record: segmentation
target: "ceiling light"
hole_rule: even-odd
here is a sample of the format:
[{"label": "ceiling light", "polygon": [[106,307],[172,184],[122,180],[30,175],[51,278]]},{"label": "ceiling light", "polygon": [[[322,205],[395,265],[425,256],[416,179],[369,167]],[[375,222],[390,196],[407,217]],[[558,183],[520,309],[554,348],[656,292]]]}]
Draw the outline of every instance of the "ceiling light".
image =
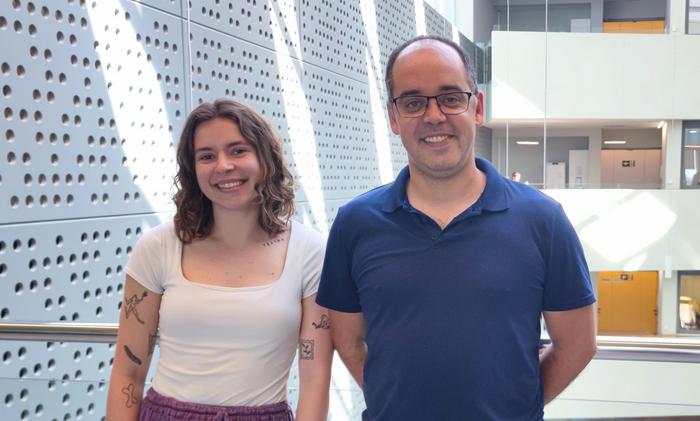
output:
[{"label": "ceiling light", "polygon": [[697,130],[696,129],[691,129],[693,130],[689,130],[690,135],[691,134],[693,134],[697,133]]},{"label": "ceiling light", "polygon": [[519,145],[538,145],[541,143],[538,141],[517,141],[515,142]]},{"label": "ceiling light", "polygon": [[625,144],[628,142],[624,140],[608,140],[603,142],[605,143],[604,144]]}]

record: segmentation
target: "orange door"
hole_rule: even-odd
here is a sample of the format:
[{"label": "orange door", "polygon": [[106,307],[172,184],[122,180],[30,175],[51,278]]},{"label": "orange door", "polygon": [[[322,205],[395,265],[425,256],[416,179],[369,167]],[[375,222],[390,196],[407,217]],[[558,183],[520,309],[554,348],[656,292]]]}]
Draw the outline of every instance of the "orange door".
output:
[{"label": "orange door", "polygon": [[608,33],[665,33],[665,20],[654,20],[650,21],[603,21],[603,32]]},{"label": "orange door", "polygon": [[657,335],[657,312],[658,272],[600,272],[598,278],[598,329],[601,334],[626,334]]}]

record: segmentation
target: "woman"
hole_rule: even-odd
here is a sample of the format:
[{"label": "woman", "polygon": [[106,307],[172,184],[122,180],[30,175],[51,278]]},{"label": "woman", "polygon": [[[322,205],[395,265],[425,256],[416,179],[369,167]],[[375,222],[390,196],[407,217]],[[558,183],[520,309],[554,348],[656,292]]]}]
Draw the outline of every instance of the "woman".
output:
[{"label": "woman", "polygon": [[[291,175],[284,164],[281,144],[268,123],[251,108],[226,98],[199,105],[188,117],[178,147],[175,203],[177,208],[174,220],[150,230],[138,241],[125,270],[127,274],[107,406],[107,420],[261,420],[272,421],[293,419],[286,398],[286,382],[297,344],[299,348],[299,393],[297,420],[326,420],[332,351],[327,314],[314,302],[325,248],[320,234],[289,219],[294,209]],[[160,355],[152,387],[142,402],[144,383],[158,331]]]}]

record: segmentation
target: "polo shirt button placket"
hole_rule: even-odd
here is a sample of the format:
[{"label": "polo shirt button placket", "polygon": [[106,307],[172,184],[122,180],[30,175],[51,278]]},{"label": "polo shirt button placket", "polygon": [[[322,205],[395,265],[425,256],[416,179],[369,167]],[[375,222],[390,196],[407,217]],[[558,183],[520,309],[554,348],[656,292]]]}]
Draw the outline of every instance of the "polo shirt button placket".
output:
[{"label": "polo shirt button placket", "polygon": [[436,240],[438,239],[438,235],[435,233],[434,232],[431,236],[431,239],[435,241]]}]

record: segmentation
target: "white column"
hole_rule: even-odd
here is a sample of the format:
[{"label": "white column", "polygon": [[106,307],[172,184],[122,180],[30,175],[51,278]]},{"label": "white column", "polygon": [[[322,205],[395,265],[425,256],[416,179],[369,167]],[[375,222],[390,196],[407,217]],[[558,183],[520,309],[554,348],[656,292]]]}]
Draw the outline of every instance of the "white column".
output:
[{"label": "white column", "polygon": [[668,189],[679,189],[680,185],[681,163],[683,128],[682,120],[668,120],[662,128],[662,178],[663,188]]},{"label": "white column", "polygon": [[600,188],[601,184],[601,169],[602,147],[602,129],[596,129],[591,131],[588,135],[589,143],[588,148],[589,152],[588,161],[588,188]]},{"label": "white column", "polygon": [[664,271],[659,271],[660,283],[660,290],[658,306],[658,327],[659,335],[668,336],[676,335],[678,312],[678,273],[675,271],[670,272],[671,278],[665,278]]},{"label": "white column", "polygon": [[669,34],[685,34],[687,25],[686,16],[687,18],[687,1],[683,0],[668,0],[667,4],[666,27]]}]

